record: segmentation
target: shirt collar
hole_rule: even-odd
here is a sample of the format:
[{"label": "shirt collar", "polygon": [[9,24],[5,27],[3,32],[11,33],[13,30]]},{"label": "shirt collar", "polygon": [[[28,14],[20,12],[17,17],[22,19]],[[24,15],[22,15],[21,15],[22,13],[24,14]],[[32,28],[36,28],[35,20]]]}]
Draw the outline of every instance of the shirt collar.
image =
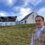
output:
[{"label": "shirt collar", "polygon": [[43,25],[40,29],[38,27],[37,30],[42,31],[43,31],[44,27]]},{"label": "shirt collar", "polygon": [[45,26],[42,26],[41,31],[43,31],[44,27]]}]

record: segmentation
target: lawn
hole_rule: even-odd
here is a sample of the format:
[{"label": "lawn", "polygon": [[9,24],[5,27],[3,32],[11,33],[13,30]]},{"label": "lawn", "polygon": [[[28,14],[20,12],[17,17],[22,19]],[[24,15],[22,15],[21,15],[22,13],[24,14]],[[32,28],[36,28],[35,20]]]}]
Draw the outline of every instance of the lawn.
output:
[{"label": "lawn", "polygon": [[35,27],[35,25],[33,24],[26,24],[28,25],[24,24],[26,25],[20,25],[12,26],[4,27],[0,27],[0,45],[29,45],[31,39],[31,35],[33,31],[33,30]]}]

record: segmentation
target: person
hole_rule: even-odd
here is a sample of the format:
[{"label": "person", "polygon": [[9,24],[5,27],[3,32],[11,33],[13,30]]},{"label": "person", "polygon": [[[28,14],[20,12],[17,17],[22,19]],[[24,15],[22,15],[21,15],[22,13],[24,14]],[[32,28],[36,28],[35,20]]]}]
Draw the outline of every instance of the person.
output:
[{"label": "person", "polygon": [[35,18],[35,22],[36,28],[33,32],[32,34],[32,38],[30,44],[31,45],[45,45],[45,30],[44,21],[44,17],[43,17],[39,15],[38,14]]}]

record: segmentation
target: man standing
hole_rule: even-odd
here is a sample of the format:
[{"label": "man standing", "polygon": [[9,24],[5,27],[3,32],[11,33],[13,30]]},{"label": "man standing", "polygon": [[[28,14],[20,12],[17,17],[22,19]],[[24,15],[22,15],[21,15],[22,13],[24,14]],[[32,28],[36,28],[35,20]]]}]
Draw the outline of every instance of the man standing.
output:
[{"label": "man standing", "polygon": [[38,15],[38,16],[35,17],[36,27],[35,31],[32,33],[32,35],[31,44],[29,45],[45,45],[45,32],[44,21],[44,17]]}]

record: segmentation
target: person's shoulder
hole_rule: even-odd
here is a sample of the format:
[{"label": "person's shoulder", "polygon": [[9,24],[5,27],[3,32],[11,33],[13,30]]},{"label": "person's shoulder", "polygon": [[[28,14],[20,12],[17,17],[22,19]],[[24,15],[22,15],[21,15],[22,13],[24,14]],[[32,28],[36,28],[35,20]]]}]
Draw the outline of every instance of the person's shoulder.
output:
[{"label": "person's shoulder", "polygon": [[45,29],[45,26],[44,27]]},{"label": "person's shoulder", "polygon": [[44,28],[42,32],[43,33],[45,33],[45,25]]},{"label": "person's shoulder", "polygon": [[44,25],[44,30],[43,30],[45,33],[45,27]]}]

